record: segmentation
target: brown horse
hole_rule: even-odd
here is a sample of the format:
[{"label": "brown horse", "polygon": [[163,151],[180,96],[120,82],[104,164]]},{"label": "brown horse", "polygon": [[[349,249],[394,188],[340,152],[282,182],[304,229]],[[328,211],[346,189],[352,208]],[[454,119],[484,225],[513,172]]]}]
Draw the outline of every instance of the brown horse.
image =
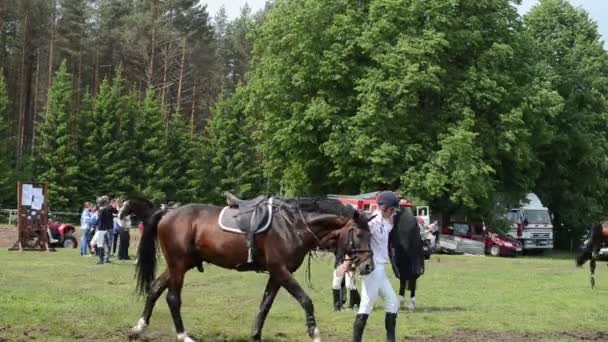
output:
[{"label": "brown horse", "polygon": [[581,267],[585,264],[587,260],[590,260],[590,279],[592,290],[595,286],[595,275],[596,261],[599,255],[600,249],[603,243],[608,242],[608,220],[604,220],[603,222],[592,227],[589,234],[589,238],[586,242],[580,254],[576,258],[576,266]]},{"label": "brown horse", "polygon": [[[367,217],[356,210],[333,199],[272,199],[273,210],[270,228],[255,236],[256,253],[252,270],[269,272],[269,276],[251,337],[252,341],[260,341],[264,322],[279,289],[283,287],[299,302],[305,312],[308,335],[315,341],[320,341],[320,333],[316,323],[312,301],[292,275],[300,266],[309,252],[316,247],[329,248],[336,247],[353,257],[355,266],[361,274],[367,274],[374,270],[370,246],[370,236]],[[137,275],[139,292],[147,295],[143,316],[129,332],[129,338],[139,337],[148,325],[154,305],[164,290],[168,288],[167,300],[175,326],[178,341],[193,341],[185,332],[180,313],[181,295],[185,273],[194,267],[203,272],[203,261],[229,269],[240,269],[248,260],[248,251],[245,234],[224,231],[217,221],[223,208],[211,205],[191,204],[170,211],[162,210],[155,212],[145,226],[138,252]],[[156,244],[157,238],[167,265],[166,270],[155,280]]]}]

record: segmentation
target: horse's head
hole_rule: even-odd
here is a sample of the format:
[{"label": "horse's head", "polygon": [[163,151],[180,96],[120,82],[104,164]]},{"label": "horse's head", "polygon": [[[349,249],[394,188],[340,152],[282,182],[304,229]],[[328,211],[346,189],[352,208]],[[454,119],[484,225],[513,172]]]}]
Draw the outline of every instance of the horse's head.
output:
[{"label": "horse's head", "polygon": [[371,273],[374,269],[373,255],[370,244],[371,242],[371,235],[367,216],[355,210],[353,218],[343,227],[337,231],[336,250],[339,255],[351,260],[352,269],[357,269],[362,276]]},{"label": "horse's head", "polygon": [[344,256],[352,261],[351,265],[353,269],[358,269],[361,274],[368,274],[372,272],[374,268],[372,253],[370,245],[371,237],[368,222],[368,217],[350,206],[341,204],[339,201],[331,199],[315,200],[313,207],[306,208],[305,202],[299,202],[300,209],[310,212],[308,223],[319,237],[319,246],[323,249],[336,250],[340,257]]},{"label": "horse's head", "polygon": [[154,207],[153,203],[145,199],[141,198],[134,198],[136,197],[125,200],[119,210],[118,217],[120,220],[124,220],[125,217],[133,215],[142,220],[146,220],[150,216],[153,211]]}]

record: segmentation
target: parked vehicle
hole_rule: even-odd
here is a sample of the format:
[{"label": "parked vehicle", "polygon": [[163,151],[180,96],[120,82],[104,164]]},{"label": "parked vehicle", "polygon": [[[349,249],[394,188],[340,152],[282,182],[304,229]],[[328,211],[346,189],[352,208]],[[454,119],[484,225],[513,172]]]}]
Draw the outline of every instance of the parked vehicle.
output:
[{"label": "parked vehicle", "polygon": [[527,203],[522,203],[520,207],[510,209],[506,215],[511,224],[511,229],[508,234],[521,242],[524,251],[541,251],[549,249],[553,249],[553,226],[548,208],[546,208],[535,194],[529,193],[527,196]]},{"label": "parked vehicle", "polygon": [[485,251],[485,233],[482,224],[459,221],[457,222],[450,222],[444,226],[439,235],[439,250],[445,253],[470,254],[483,255]]},{"label": "parked vehicle", "polygon": [[78,241],[74,234],[76,230],[74,226],[70,224],[60,223],[56,221],[50,219],[48,222],[49,244],[53,247],[74,248],[78,248]]},{"label": "parked vehicle", "polygon": [[516,256],[522,253],[523,248],[520,242],[516,239],[508,235],[505,235],[494,232],[486,232],[485,247],[486,254],[489,254],[493,256],[503,256],[507,255]]},{"label": "parked vehicle", "polygon": [[461,222],[451,222],[445,226],[441,233],[439,240],[439,244],[441,251],[448,253],[485,255],[483,254],[489,254],[493,256],[498,256],[511,255],[516,256],[522,252],[522,248],[521,243],[511,236],[497,233],[493,228],[487,228],[483,223]]}]

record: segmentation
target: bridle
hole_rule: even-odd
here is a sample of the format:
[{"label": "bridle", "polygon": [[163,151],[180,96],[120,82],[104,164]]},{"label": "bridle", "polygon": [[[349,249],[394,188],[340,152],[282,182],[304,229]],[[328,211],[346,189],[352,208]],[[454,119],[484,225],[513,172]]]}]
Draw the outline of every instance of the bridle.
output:
[{"label": "bridle", "polygon": [[[351,226],[348,230],[347,244],[347,248],[344,255],[348,255],[350,258],[345,258],[345,261],[352,261],[357,259],[361,262],[365,261],[371,257],[373,253],[371,249],[367,249],[355,248],[354,233],[355,228]],[[365,258],[358,257],[363,254]]]}]

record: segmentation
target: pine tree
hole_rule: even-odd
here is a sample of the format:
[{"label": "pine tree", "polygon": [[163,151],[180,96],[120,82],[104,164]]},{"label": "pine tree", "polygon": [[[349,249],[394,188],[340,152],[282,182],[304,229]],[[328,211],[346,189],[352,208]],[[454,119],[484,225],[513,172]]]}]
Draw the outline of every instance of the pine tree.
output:
[{"label": "pine tree", "polygon": [[78,194],[79,163],[75,146],[71,141],[72,123],[70,110],[72,97],[71,79],[64,60],[57,72],[49,93],[48,109],[43,121],[38,127],[39,144],[37,157],[41,180],[49,183],[49,198],[51,209],[71,209],[79,207],[76,201]]},{"label": "pine tree", "polygon": [[98,177],[98,189],[101,194],[110,194],[117,195],[132,192],[137,186],[134,170],[138,148],[136,144],[135,125],[136,111],[137,113],[136,102],[132,95],[128,94],[125,87],[125,81],[119,68],[110,86],[108,81],[103,82],[95,102],[93,120],[97,126],[89,140],[89,146],[96,147],[95,160],[92,164]]},{"label": "pine tree", "polygon": [[78,144],[78,155],[81,174],[79,180],[79,202],[81,203],[85,201],[94,199],[96,194],[98,194],[96,169],[95,165],[97,146],[93,140],[97,124],[94,120],[93,112],[94,101],[89,92],[85,92],[82,100],[81,107],[78,116],[79,133],[77,142]]},{"label": "pine tree", "polygon": [[214,192],[217,200],[225,190],[231,191],[243,197],[250,197],[259,193],[262,189],[262,176],[260,162],[252,132],[254,126],[248,117],[244,113],[246,95],[240,88],[234,96],[219,103],[214,115],[209,124],[208,135],[210,152],[212,157],[212,178],[217,180]]},{"label": "pine tree", "polygon": [[165,200],[167,196],[162,189],[161,170],[161,164],[166,157],[164,120],[159,99],[154,94],[152,90],[148,89],[141,108],[140,119],[138,125],[138,134],[140,135],[141,153],[138,159],[143,168],[143,177],[144,183],[141,188],[145,197],[161,201]]}]

